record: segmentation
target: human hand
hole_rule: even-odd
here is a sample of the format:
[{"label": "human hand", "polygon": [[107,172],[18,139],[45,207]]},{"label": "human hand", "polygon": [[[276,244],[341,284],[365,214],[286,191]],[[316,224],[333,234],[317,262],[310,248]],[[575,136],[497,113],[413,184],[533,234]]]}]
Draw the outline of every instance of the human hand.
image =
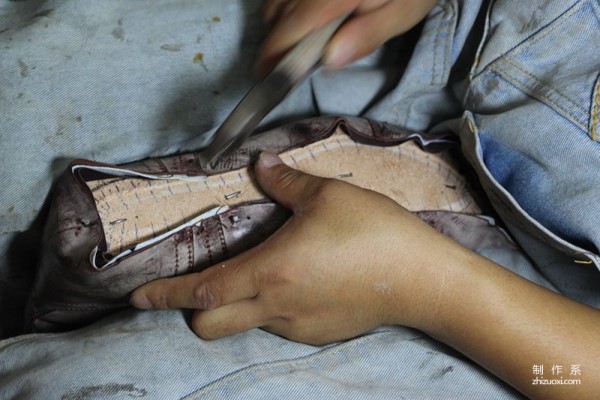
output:
[{"label": "human hand", "polygon": [[337,180],[320,178],[300,172],[282,164],[278,157],[264,153],[255,168],[258,182],[269,196],[293,211],[292,217],[273,235],[260,245],[234,258],[199,273],[151,282],[132,293],[132,304],[139,308],[196,308],[191,327],[201,338],[212,339],[259,327],[293,340],[315,344],[326,343],[353,337],[383,324],[401,324],[420,327],[435,314],[433,305],[440,299],[434,280],[443,277],[443,266],[451,257],[448,248],[456,245],[387,197]]},{"label": "human hand", "polygon": [[583,375],[584,384],[573,386],[532,385],[530,371],[533,364],[566,365],[574,360],[591,372],[600,369],[599,311],[541,287],[466,249],[434,230],[387,197],[337,180],[319,178],[293,170],[264,153],[255,168],[257,180],[267,194],[294,212],[289,220],[262,244],[232,259],[198,273],[154,281],[136,290],[132,295],[131,303],[141,309],[195,308],[191,328],[203,339],[214,339],[259,327],[292,340],[317,345],[351,338],[380,325],[397,324],[417,328],[456,349],[532,398],[595,398],[600,382],[596,373]]},{"label": "human hand", "polygon": [[380,46],[386,41],[409,30],[420,22],[435,5],[436,0],[267,0],[263,8],[264,20],[273,27],[262,45],[257,62],[256,72],[262,75],[288,50],[309,33],[345,14],[353,13],[332,39],[325,52],[323,59],[324,65],[332,69],[338,69],[368,54]]}]

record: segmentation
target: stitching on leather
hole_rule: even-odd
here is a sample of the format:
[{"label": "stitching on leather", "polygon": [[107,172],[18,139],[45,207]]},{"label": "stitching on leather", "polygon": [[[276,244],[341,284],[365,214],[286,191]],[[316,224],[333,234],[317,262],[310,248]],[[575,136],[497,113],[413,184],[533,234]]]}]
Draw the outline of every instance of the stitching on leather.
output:
[{"label": "stitching on leather", "polygon": [[[161,159],[152,159],[152,160],[157,166],[160,171],[164,173],[169,173],[168,167],[165,164]],[[151,171],[152,171],[152,169],[148,169]]]},{"label": "stitching on leather", "polygon": [[219,220],[219,229],[218,229],[221,248],[222,255],[220,255],[226,259],[230,258],[229,257],[228,251],[225,239],[225,235],[224,232],[225,226],[221,221],[221,216],[218,216]]},{"label": "stitching on leather", "polygon": [[185,165],[184,156],[182,155],[178,155],[176,158],[178,163],[177,167],[178,167],[177,171],[180,172],[185,170]]},{"label": "stitching on leather", "polygon": [[174,238],[175,256],[175,269],[174,274],[176,275],[178,274],[179,266],[179,243],[178,236],[176,233],[173,238]]},{"label": "stitching on leather", "polygon": [[158,167],[161,171],[165,173],[169,173],[168,167],[166,165],[161,159],[156,159],[156,164],[157,162]]},{"label": "stitching on leather", "polygon": [[194,165],[199,166],[197,165],[201,165],[201,162],[200,157],[198,152],[194,152],[193,155]]},{"label": "stitching on leather", "polygon": [[185,236],[187,245],[188,253],[188,269],[187,267],[188,272],[192,272],[194,263],[193,260],[194,256],[193,255],[193,228],[190,227],[185,230]]},{"label": "stitching on leather", "polygon": [[593,141],[598,141],[597,131],[600,117],[599,115],[600,103],[600,79],[599,79],[595,89],[596,90],[596,94],[594,99],[594,103],[592,111],[592,116],[591,137]]},{"label": "stitching on leather", "polygon": [[212,250],[209,236],[208,229],[205,227],[202,232],[203,237],[204,241],[204,245],[207,251],[208,258],[211,265],[214,264]]}]

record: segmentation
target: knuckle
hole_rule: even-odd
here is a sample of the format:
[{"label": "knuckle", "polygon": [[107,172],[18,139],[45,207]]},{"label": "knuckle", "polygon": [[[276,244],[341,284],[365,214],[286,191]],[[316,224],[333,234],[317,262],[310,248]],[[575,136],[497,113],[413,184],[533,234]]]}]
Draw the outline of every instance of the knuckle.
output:
[{"label": "knuckle", "polygon": [[301,173],[294,169],[287,169],[277,176],[276,181],[277,185],[282,188],[288,188],[297,184],[301,177]]},{"label": "knuckle", "polygon": [[220,303],[218,292],[212,284],[206,283],[202,283],[194,289],[193,295],[195,304],[199,309],[204,310],[211,310],[218,307]]},{"label": "knuckle", "polygon": [[150,300],[153,305],[156,309],[166,310],[171,308],[171,303],[170,298],[167,293],[160,293],[154,297],[149,297]]}]

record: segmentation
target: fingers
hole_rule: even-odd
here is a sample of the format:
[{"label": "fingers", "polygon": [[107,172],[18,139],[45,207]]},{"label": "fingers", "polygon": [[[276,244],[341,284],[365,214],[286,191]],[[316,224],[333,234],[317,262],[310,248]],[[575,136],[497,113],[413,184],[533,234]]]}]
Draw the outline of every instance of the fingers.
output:
[{"label": "fingers", "polygon": [[[210,340],[228,336],[248,330],[265,326],[275,320],[271,307],[265,307],[256,298],[257,294],[254,285],[242,286],[238,290],[220,291],[222,281],[205,281],[202,273],[155,281],[137,290],[132,296],[131,304],[139,308],[158,308],[162,309],[173,308],[188,308],[199,309],[194,314],[192,320],[192,330],[203,339]],[[140,307],[140,298],[146,298],[151,307]],[[224,280],[232,279],[232,276],[225,276]],[[212,268],[220,268],[218,265]]]},{"label": "fingers", "polygon": [[403,1],[388,1],[380,4],[378,8],[375,4],[371,4],[373,7],[356,15],[344,24],[330,42],[323,57],[323,64],[332,69],[338,69],[371,53],[393,37],[397,36],[411,29],[428,12],[427,0],[416,6],[409,6]]},{"label": "fingers", "polygon": [[283,0],[268,0],[263,7],[263,18],[265,23],[271,26],[273,22],[278,20],[293,11],[297,3],[295,1]]},{"label": "fingers", "polygon": [[199,273],[190,274],[172,278],[160,279],[149,283],[135,290],[132,295],[130,302],[134,307],[142,309],[168,309],[185,308],[205,310],[210,310],[245,299],[250,299],[258,295],[260,282],[250,265],[242,266],[243,261],[240,256],[226,262],[212,267]]},{"label": "fingers", "polygon": [[345,14],[353,13],[332,39],[326,50],[323,62],[330,69],[338,69],[370,53],[388,40],[407,31],[420,22],[435,5],[436,0],[331,0],[327,1],[317,0],[270,0],[264,8],[265,18],[272,22],[276,21],[270,33],[265,40],[258,58],[256,70],[257,74],[263,74],[287,51],[310,32]]},{"label": "fingers", "polygon": [[283,54],[309,33],[323,26],[327,23],[343,15],[351,12],[360,4],[361,0],[330,0],[326,1],[318,0],[291,1],[283,2],[275,0],[269,2],[265,7],[265,18],[270,18],[271,21],[276,21],[268,36],[264,41],[256,63],[255,72],[260,75],[266,73]]},{"label": "fingers", "polygon": [[268,152],[262,152],[255,167],[255,171],[258,182],[267,195],[280,204],[287,208],[297,212],[301,211],[309,203],[324,181],[324,179],[298,171],[284,164],[278,156]]},{"label": "fingers", "polygon": [[200,337],[207,340],[212,340],[268,325],[271,321],[271,317],[268,311],[255,299],[249,299],[226,305],[217,309],[209,311],[199,311],[195,312],[191,322],[192,330]]},{"label": "fingers", "polygon": [[[279,268],[262,268],[274,265],[281,265],[281,260],[286,260],[286,256],[275,257],[272,249],[265,252],[263,247],[258,246],[230,260],[198,273],[153,281],[134,291],[130,301],[133,306],[143,309],[164,309],[187,308],[200,310],[193,316],[192,329],[201,337],[207,339],[218,338],[258,327],[270,326],[273,322],[278,320],[277,308],[284,309],[279,302],[265,301],[266,288],[274,286],[279,280]],[[263,153],[256,165],[256,175],[259,182],[267,193],[284,206],[295,210],[304,208],[322,184],[323,179],[297,171],[284,164],[280,158],[270,153]],[[274,250],[282,248],[275,245]]]}]

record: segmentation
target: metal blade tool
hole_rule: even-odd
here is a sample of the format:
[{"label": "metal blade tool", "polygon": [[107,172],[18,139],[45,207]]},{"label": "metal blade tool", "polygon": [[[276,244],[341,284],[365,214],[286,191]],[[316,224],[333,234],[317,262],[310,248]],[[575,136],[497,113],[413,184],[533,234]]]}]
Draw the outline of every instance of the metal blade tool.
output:
[{"label": "metal blade tool", "polygon": [[234,109],[214,134],[213,140],[203,152],[203,162],[213,166],[222,157],[238,148],[255,129],[268,113],[272,110],[319,66],[324,51],[329,41],[347,17],[347,14],[333,21],[308,35],[303,39],[284,56],[266,76],[263,80],[255,85]]}]

